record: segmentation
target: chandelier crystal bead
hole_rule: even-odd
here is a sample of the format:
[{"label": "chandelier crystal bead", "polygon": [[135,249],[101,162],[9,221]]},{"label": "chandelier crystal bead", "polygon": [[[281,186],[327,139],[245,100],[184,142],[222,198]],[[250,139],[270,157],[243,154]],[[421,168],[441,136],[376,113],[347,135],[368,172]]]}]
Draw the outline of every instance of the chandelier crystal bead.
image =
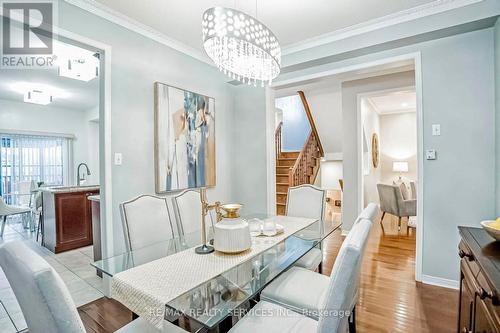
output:
[{"label": "chandelier crystal bead", "polygon": [[281,60],[281,50],[278,40],[271,30],[254,18],[240,11],[223,7],[214,7],[205,11],[202,18],[203,45],[206,52],[220,70],[230,77],[245,83],[257,85],[257,81],[261,81],[262,87],[265,82],[270,82],[280,74]]}]

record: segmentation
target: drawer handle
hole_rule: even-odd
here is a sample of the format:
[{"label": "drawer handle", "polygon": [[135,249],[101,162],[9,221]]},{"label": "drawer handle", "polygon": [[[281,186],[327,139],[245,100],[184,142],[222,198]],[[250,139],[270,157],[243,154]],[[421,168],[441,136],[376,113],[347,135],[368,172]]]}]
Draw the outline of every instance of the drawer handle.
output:
[{"label": "drawer handle", "polygon": [[467,253],[464,251],[460,249],[459,252],[459,257],[461,258],[468,257],[466,258],[470,261],[473,261],[474,260],[474,256],[471,254]]},{"label": "drawer handle", "polygon": [[481,300],[483,300],[487,298],[493,299],[494,297],[494,296],[493,292],[487,292],[484,288],[480,287],[479,296]]}]

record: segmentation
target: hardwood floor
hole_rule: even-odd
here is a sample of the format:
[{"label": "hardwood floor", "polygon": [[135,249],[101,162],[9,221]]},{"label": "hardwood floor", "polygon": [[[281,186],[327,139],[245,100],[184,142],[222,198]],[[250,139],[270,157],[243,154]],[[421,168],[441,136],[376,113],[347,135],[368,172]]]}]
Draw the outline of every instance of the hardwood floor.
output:
[{"label": "hardwood floor", "polygon": [[104,297],[82,306],[78,308],[79,314],[86,329],[87,333],[109,333],[114,332],[128,323],[132,320],[132,312],[126,308],[120,303],[114,300]]},{"label": "hardwood floor", "polygon": [[[380,226],[378,218],[374,223],[364,257],[361,281],[360,298],[357,308],[357,327],[359,333],[393,332],[439,333],[456,332],[458,301],[458,291],[422,284],[414,282],[415,255],[415,230],[411,228],[408,236],[406,232],[406,221],[404,221],[400,232],[398,232],[396,219],[386,215],[384,222],[384,231]],[[110,299],[102,298],[79,308],[80,315],[88,332],[104,333],[113,332],[131,320],[131,312],[119,303]],[[324,268],[324,274],[330,274],[335,259],[343,239],[339,231],[326,240],[324,246],[325,255]]]},{"label": "hardwood floor", "polygon": [[[423,332],[437,333],[456,332],[458,304],[458,291],[419,283],[414,281],[415,259],[415,240],[416,230],[410,228],[409,235],[406,234],[406,219],[403,220],[401,231],[398,232],[397,219],[386,214],[383,231],[377,218],[372,228],[363,263],[360,291],[360,299],[356,309],[357,323],[358,332],[364,333],[387,332]],[[324,274],[329,275],[343,238],[338,233],[326,240],[324,247],[325,253]]]}]

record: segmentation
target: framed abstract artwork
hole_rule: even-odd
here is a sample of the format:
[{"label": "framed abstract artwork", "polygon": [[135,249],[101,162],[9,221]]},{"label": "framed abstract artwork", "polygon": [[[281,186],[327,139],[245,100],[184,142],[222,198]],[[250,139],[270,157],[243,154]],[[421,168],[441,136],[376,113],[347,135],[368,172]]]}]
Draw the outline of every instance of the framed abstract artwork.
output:
[{"label": "framed abstract artwork", "polygon": [[155,185],[157,193],[163,193],[191,188],[210,187],[216,185],[215,122],[215,99],[210,97],[157,82],[154,87],[155,137]]}]

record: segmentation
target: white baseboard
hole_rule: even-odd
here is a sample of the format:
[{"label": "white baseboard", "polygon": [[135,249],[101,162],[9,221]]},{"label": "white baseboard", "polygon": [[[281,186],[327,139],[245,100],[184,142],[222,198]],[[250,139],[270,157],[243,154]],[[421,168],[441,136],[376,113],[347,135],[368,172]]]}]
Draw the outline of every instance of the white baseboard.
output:
[{"label": "white baseboard", "polygon": [[459,282],[458,280],[454,280],[437,277],[427,275],[423,274],[422,277],[422,283],[432,285],[453,289],[459,289]]}]

